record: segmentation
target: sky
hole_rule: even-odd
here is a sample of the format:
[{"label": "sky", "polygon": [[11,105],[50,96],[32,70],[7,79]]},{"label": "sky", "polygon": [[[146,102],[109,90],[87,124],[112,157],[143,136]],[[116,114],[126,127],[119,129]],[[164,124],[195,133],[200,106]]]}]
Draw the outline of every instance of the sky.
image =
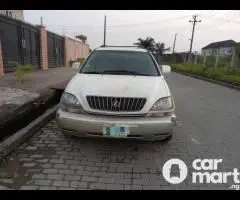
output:
[{"label": "sky", "polygon": [[106,38],[106,45],[132,45],[139,38],[151,37],[155,39],[155,42],[164,42],[166,47],[170,47],[172,50],[175,34],[177,33],[175,49],[175,52],[189,51],[190,45],[190,40],[192,33],[193,23],[189,22],[196,13],[197,17],[197,20],[201,20],[201,22],[196,23],[193,43],[193,51],[197,51],[200,52],[203,47],[212,42],[231,39],[237,42],[240,42],[240,10],[24,10],[24,17],[26,21],[32,24],[40,24],[40,18],[42,18],[47,30],[66,36],[73,37],[77,34],[83,34],[87,36],[87,42],[92,50],[103,44],[104,26],[104,16],[105,14],[107,19]]}]

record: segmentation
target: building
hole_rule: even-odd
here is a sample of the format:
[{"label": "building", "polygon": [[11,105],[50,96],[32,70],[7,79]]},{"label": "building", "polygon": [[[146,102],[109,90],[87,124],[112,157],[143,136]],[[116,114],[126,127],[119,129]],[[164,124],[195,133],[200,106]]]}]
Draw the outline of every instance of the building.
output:
[{"label": "building", "polygon": [[24,21],[24,11],[22,10],[0,10],[0,14],[6,15],[10,17]]},{"label": "building", "polygon": [[83,42],[77,39],[70,38],[65,36],[54,33],[48,30],[42,25],[34,25],[30,24],[25,21],[17,20],[13,18],[0,14],[0,77],[7,73],[12,73],[15,69],[14,65],[9,62],[10,61],[16,62],[20,64],[27,64],[33,66],[34,69],[44,69],[60,67],[64,67],[71,66],[72,61],[82,60],[88,57],[89,53],[89,44]]},{"label": "building", "polygon": [[202,48],[202,55],[205,56],[214,56],[218,55],[222,57],[224,57],[231,56],[234,48],[239,44],[233,40],[224,40],[226,41],[222,41],[211,43],[206,46]]},{"label": "building", "polygon": [[87,43],[83,43],[82,41],[68,37],[65,38],[66,57],[66,61],[65,65],[68,66],[71,64],[71,61],[75,61],[79,59],[86,58],[89,54],[89,45]]}]

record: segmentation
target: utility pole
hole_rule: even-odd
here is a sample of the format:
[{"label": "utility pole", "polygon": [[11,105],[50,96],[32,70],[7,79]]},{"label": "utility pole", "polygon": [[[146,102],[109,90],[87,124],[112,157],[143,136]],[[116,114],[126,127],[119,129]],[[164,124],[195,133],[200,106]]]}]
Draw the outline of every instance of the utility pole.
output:
[{"label": "utility pole", "polygon": [[40,20],[41,22],[41,26],[43,26],[43,17],[41,16]]},{"label": "utility pole", "polygon": [[192,35],[191,39],[190,48],[188,60],[188,62],[191,62],[191,57],[192,47],[194,35],[195,27],[197,22],[201,22],[201,20],[197,20],[196,17],[197,19],[197,15],[193,15],[193,22],[191,19],[189,22],[193,23]]},{"label": "utility pole", "polygon": [[174,54],[175,46],[177,34],[176,32],[174,39],[173,50],[172,54]]},{"label": "utility pole", "polygon": [[105,14],[104,21],[104,44],[103,44],[105,47],[106,43],[106,16]]}]

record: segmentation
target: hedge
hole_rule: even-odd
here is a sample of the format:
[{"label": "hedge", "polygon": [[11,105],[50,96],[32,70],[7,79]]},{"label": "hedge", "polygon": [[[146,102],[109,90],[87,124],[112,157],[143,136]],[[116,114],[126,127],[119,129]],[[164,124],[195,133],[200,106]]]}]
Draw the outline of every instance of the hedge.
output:
[{"label": "hedge", "polygon": [[191,74],[208,78],[215,80],[221,81],[233,84],[238,85],[240,84],[240,69],[236,68],[224,67],[216,67],[218,68],[212,67],[204,67],[200,64],[171,64],[172,71],[173,70],[183,72]]}]

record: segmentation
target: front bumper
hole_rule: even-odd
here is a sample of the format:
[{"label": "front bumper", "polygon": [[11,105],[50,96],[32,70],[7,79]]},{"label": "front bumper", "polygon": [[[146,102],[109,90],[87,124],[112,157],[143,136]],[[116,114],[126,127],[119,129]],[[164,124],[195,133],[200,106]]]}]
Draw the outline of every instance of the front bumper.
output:
[{"label": "front bumper", "polygon": [[172,134],[174,127],[176,123],[176,116],[174,115],[167,117],[122,117],[116,116],[118,117],[100,115],[84,114],[76,114],[62,111],[59,107],[57,114],[57,118],[56,116],[58,126],[65,132],[78,136],[112,137],[110,136],[102,136],[102,129],[105,124],[111,124],[109,125],[119,124],[128,126],[130,131],[129,135],[126,137],[119,137],[121,138],[125,138],[153,140],[159,140],[163,139]]}]

